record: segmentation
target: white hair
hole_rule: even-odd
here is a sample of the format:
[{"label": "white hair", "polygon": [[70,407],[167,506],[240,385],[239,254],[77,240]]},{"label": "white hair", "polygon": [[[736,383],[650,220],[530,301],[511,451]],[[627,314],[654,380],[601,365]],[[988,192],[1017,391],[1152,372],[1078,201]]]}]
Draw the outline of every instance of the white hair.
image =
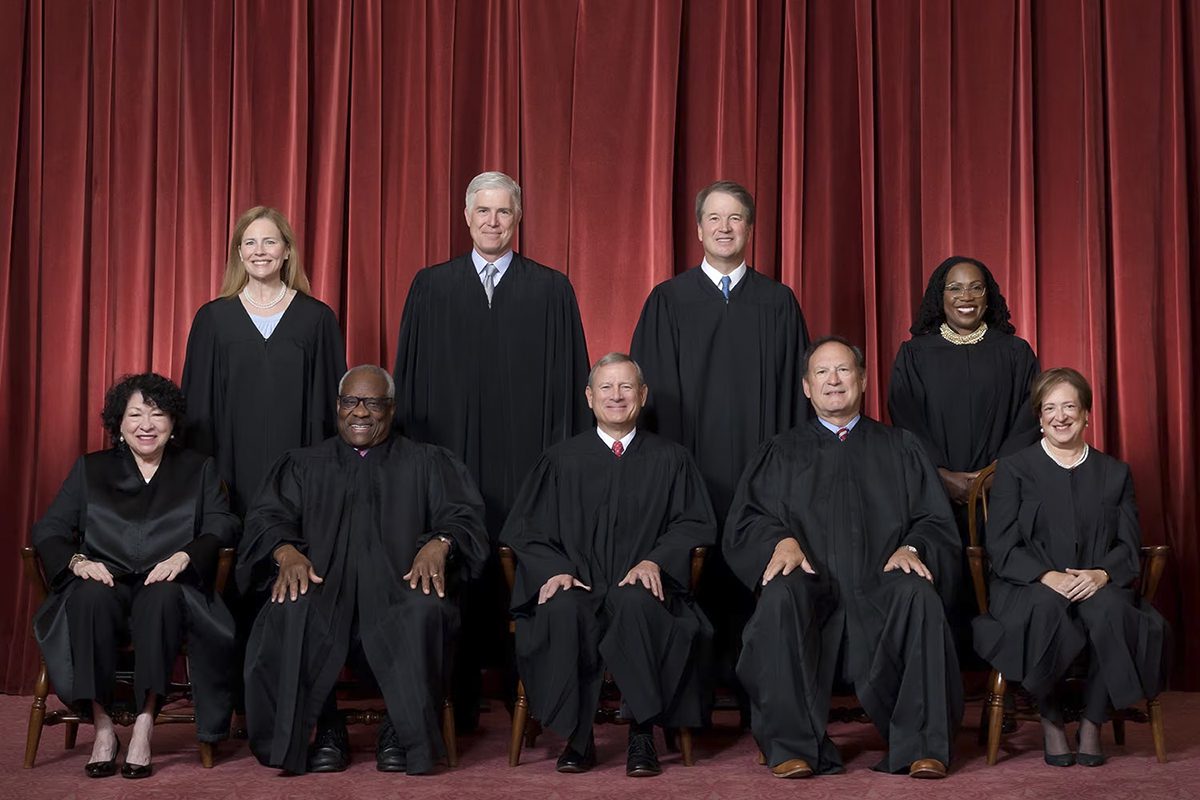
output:
[{"label": "white hair", "polygon": [[588,376],[588,385],[591,386],[596,372],[608,365],[628,363],[633,365],[637,379],[639,385],[644,386],[645,382],[643,371],[639,364],[627,354],[619,352],[610,352],[599,359],[593,366]]},{"label": "white hair", "polygon": [[364,364],[350,368],[341,378],[338,385],[338,395],[343,394],[343,388],[345,383],[354,373],[362,371],[368,371],[380,376],[385,380],[387,388],[386,397],[393,400],[395,397],[395,384],[391,374],[384,369],[376,365],[368,364]]},{"label": "white hair", "polygon": [[481,173],[473,178],[467,188],[465,198],[465,207],[468,211],[473,207],[475,196],[479,191],[490,189],[497,189],[507,191],[512,199],[513,213],[518,216],[521,214],[522,206],[521,188],[511,177],[504,173],[496,171],[489,171]]}]

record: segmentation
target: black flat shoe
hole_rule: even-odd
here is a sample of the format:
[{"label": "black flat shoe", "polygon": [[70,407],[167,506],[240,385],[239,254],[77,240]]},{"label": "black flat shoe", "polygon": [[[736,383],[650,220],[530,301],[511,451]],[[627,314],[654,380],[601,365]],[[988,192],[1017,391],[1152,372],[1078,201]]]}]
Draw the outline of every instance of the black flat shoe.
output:
[{"label": "black flat shoe", "polygon": [[635,733],[631,731],[628,747],[627,766],[627,777],[650,777],[659,775],[662,771],[655,748],[652,733],[646,732]]},{"label": "black flat shoe", "polygon": [[582,773],[591,769],[596,764],[594,741],[590,738],[583,754],[575,750],[568,743],[556,763],[556,770],[561,773]]},{"label": "black flat shoe", "polygon": [[404,772],[406,768],[406,754],[400,743],[394,726],[386,715],[378,731],[376,746],[376,762],[377,770],[383,772]]},{"label": "black flat shoe", "polygon": [[117,740],[116,747],[111,758],[105,761],[98,761],[90,762],[85,765],[85,774],[90,778],[101,778],[110,777],[116,774],[117,770],[116,765],[116,760],[121,748],[119,740]]},{"label": "black flat shoe", "polygon": [[323,773],[340,772],[346,770],[350,762],[348,734],[343,724],[335,727],[319,728],[314,741],[309,750],[307,764],[307,771],[315,773]]},{"label": "black flat shoe", "polygon": [[1068,767],[1073,766],[1076,762],[1076,755],[1071,752],[1056,755],[1048,753],[1046,749],[1047,745],[1045,735],[1043,736],[1044,761],[1048,765],[1058,767]]},{"label": "black flat shoe", "polygon": [[122,765],[121,774],[123,778],[132,779],[140,779],[150,777],[153,771],[153,766],[151,762],[144,765],[131,764],[127,761]]}]

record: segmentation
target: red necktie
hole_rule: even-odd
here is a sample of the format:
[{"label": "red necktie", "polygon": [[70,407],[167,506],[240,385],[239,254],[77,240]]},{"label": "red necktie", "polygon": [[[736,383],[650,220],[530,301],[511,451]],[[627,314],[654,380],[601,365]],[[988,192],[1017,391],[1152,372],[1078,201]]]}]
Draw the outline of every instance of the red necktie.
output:
[{"label": "red necktie", "polygon": [[624,449],[623,445],[620,440],[615,440],[612,446],[612,450],[615,456],[619,458],[622,456]]},{"label": "red necktie", "polygon": [[838,429],[836,433],[840,441],[845,441],[849,432],[849,428],[843,427]]}]

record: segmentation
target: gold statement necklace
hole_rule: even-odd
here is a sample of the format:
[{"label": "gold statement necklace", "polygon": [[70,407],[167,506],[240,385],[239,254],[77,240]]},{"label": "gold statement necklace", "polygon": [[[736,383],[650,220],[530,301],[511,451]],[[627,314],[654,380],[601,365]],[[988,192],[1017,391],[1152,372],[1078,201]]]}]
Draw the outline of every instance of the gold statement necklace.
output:
[{"label": "gold statement necklace", "polygon": [[956,345],[969,345],[977,343],[983,339],[988,329],[986,322],[982,322],[978,328],[965,336],[954,331],[947,323],[943,322],[940,327],[940,335],[947,341]]}]

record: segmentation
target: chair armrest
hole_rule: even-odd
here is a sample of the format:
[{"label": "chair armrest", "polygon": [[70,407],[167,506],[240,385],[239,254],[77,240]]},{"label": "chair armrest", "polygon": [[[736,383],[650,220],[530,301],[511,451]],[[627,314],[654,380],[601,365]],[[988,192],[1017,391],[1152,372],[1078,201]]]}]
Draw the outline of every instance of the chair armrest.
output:
[{"label": "chair armrest", "polygon": [[1148,602],[1152,602],[1157,590],[1171,551],[1171,547],[1167,545],[1141,546],[1141,557],[1140,594]]},{"label": "chair armrest", "polygon": [[226,547],[219,549],[217,571],[214,583],[215,593],[219,595],[223,594],[230,573],[233,565],[236,552],[234,548]]},{"label": "chair armrest", "polygon": [[34,547],[30,546],[21,547],[21,554],[26,576],[34,592],[36,605],[40,605],[48,595],[49,587],[40,557]]},{"label": "chair armrest", "polygon": [[690,583],[689,587],[690,591],[695,592],[698,586],[704,563],[708,550],[708,546],[698,546],[691,549],[690,572]]},{"label": "chair armrest", "polygon": [[984,548],[977,545],[969,545],[966,550],[976,600],[980,614],[988,614],[988,602],[986,573],[987,557]]}]

